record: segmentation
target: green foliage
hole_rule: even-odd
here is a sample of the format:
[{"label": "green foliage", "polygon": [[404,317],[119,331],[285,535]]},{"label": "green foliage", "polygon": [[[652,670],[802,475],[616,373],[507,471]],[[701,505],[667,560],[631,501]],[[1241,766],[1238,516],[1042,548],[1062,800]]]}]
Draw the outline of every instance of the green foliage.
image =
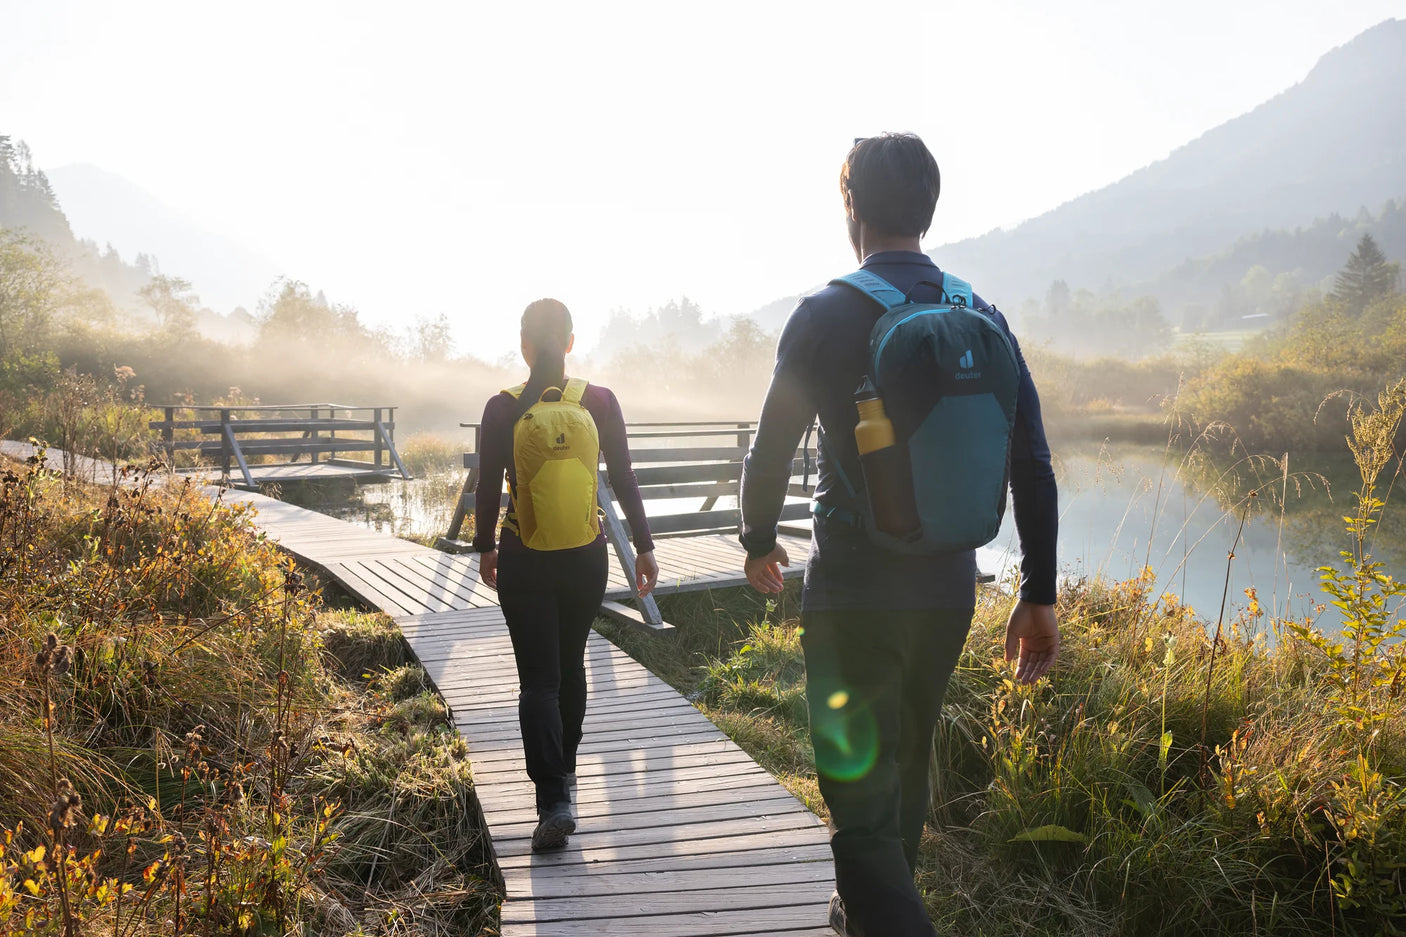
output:
[{"label": "green foliage", "polygon": [[1343,518],[1351,539],[1351,548],[1340,552],[1346,568],[1330,565],[1319,566],[1323,589],[1343,615],[1342,641],[1304,622],[1290,625],[1291,634],[1323,654],[1327,667],[1322,679],[1326,699],[1337,715],[1339,726],[1362,747],[1369,747],[1381,725],[1400,712],[1399,692],[1406,673],[1406,657],[1401,640],[1406,634],[1406,620],[1399,615],[1406,592],[1406,584],[1385,572],[1384,564],[1370,555],[1370,536],[1386,505],[1376,495],[1377,478],[1390,462],[1399,460],[1393,445],[1406,413],[1406,378],[1379,395],[1375,409],[1355,406],[1350,415],[1352,431],[1347,440],[1361,474],[1361,488],[1355,494],[1356,512]]},{"label": "green foliage", "polygon": [[1360,314],[1370,304],[1393,293],[1397,287],[1400,270],[1399,264],[1389,263],[1371,234],[1364,233],[1343,269],[1336,276],[1331,298],[1344,305],[1349,312]]},{"label": "green foliage", "polygon": [[63,306],[62,294],[68,284],[60,264],[49,247],[31,237],[0,228],[0,394],[8,394],[13,399],[31,386],[44,383],[46,377],[56,369],[49,341],[56,317]]},{"label": "green foliage", "polygon": [[[382,681],[356,691],[333,676],[349,664],[396,660],[382,645],[394,625],[360,616],[321,616],[301,574],[252,528],[245,510],[220,506],[189,486],[130,475],[118,489],[66,484],[36,461],[0,469],[0,863],[0,932],[23,934],[385,934],[475,933],[491,921],[498,901],[462,741],[419,670],[402,667]],[[320,640],[350,653],[330,670]]]},{"label": "green foliage", "polygon": [[[932,808],[917,876],[939,933],[1086,935],[1396,934],[1402,917],[1406,858],[1406,710],[1400,700],[1406,662],[1398,604],[1405,589],[1364,552],[1372,526],[1349,518],[1348,570],[1324,575],[1327,591],[1349,617],[1342,634],[1328,638],[1305,622],[1268,621],[1252,589],[1244,610],[1213,637],[1206,622],[1172,596],[1152,594],[1152,573],[1119,583],[1072,582],[1060,594],[1062,650],[1054,678],[1033,687],[1017,685],[1002,658],[1008,597],[984,592],[969,640],[949,687],[933,755]],[[681,689],[790,789],[820,811],[802,701],[794,695],[803,673],[796,622],[720,596],[668,610],[681,631],[677,644],[637,641],[602,625]],[[1406,382],[1398,383],[1369,407],[1353,408],[1351,447],[1366,482],[1400,459],[1394,442],[1406,403]],[[1377,519],[1383,507],[1369,496],[1362,505]]]},{"label": "green foliage", "polygon": [[[1258,353],[1232,356],[1217,367],[1188,380],[1176,403],[1177,412],[1199,427],[1220,421],[1233,427],[1240,441],[1249,451],[1329,451],[1338,448],[1340,417],[1345,415],[1350,397],[1368,394],[1401,378],[1406,357],[1406,295],[1394,291],[1395,274],[1368,287],[1373,276],[1363,271],[1349,275],[1355,261],[1342,272],[1353,284],[1357,300],[1328,299],[1306,305],[1285,329],[1273,335]],[[1378,274],[1382,264],[1374,261]]]}]

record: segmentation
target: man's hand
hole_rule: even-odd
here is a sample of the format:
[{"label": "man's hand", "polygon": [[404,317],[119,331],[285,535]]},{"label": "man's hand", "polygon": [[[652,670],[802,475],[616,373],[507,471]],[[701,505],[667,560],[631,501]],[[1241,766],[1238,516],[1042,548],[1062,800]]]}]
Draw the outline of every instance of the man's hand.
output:
[{"label": "man's hand", "polygon": [[496,575],[498,552],[497,549],[479,554],[479,578],[485,585],[497,590]]},{"label": "man's hand", "polygon": [[745,562],[744,569],[747,580],[757,591],[767,594],[782,592],[784,582],[780,567],[785,566],[789,567],[789,557],[783,546],[778,543],[771,552],[761,557],[748,557]]},{"label": "man's hand", "polygon": [[1059,635],[1054,606],[1031,603],[1023,600],[1017,602],[1010,615],[1006,632],[1005,661],[1017,660],[1016,679],[1022,683],[1033,683],[1050,670],[1056,660],[1059,644]]},{"label": "man's hand", "polygon": [[635,569],[637,594],[641,598],[649,594],[653,589],[657,582],[659,570],[653,551],[636,555]]}]

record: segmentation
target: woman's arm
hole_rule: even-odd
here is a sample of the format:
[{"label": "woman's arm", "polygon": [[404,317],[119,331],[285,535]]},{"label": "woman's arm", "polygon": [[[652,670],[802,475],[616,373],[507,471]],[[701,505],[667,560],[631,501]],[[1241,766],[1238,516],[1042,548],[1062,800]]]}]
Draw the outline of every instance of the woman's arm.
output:
[{"label": "woman's arm", "polygon": [[480,427],[479,477],[475,493],[475,533],[472,546],[477,553],[485,554],[496,550],[496,535],[505,474],[511,455],[511,431],[508,425],[510,396],[498,393],[486,403]]},{"label": "woman's arm", "polygon": [[632,466],[623,414],[613,393],[606,388],[597,386],[601,394],[599,412],[596,416],[602,454],[605,460],[609,483],[630,527],[635,550],[640,555],[653,553],[654,546],[636,476]]}]

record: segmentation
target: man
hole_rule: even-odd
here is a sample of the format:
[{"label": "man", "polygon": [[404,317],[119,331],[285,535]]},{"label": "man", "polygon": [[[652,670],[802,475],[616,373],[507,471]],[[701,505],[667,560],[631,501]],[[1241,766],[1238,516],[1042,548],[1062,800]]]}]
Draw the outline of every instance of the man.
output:
[{"label": "man", "polygon": [[[853,521],[866,507],[843,480],[863,478],[854,433],[857,420],[853,394],[866,373],[869,332],[884,310],[876,301],[846,284],[833,284],[801,301],[783,329],[754,443],[744,463],[741,499],[747,580],[761,592],[779,593],[788,556],[776,539],[776,527],[800,436],[819,416],[819,472],[811,556],[805,575],[801,620],[811,727],[820,788],[831,814],[837,894],[830,901],[830,923],[842,936],[889,937],[936,934],[912,879],[928,806],[928,764],[941,701],[971,624],[975,602],[976,565],[974,551],[926,555],[898,554],[876,547]],[[862,266],[917,301],[939,301],[942,272],[918,247],[932,220],[939,192],[938,166],[922,140],[912,134],[886,134],[857,141],[842,168],[840,181],[850,240]],[[1016,678],[1032,683],[1052,667],[1058,647],[1055,601],[1056,488],[1034,384],[1002,314],[976,296],[972,305],[995,321],[1011,340],[1019,365],[1020,387],[1011,453],[1011,490],[1022,555],[1019,597],[1007,623],[1006,658],[1017,658]]]}]

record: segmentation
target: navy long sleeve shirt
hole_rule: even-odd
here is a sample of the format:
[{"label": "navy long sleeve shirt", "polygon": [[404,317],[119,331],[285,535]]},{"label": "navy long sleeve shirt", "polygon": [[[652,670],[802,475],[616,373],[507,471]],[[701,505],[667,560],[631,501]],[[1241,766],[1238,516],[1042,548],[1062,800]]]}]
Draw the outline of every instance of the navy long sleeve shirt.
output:
[{"label": "navy long sleeve shirt", "polygon": [[[776,526],[789,481],[795,450],[806,428],[819,417],[817,500],[857,514],[859,510],[835,468],[838,463],[848,478],[862,477],[854,431],[858,419],[852,396],[866,372],[869,332],[884,310],[871,299],[847,285],[830,285],[801,301],[784,326],[778,345],[776,363],[751,450],[745,459],[741,486],[742,542],[751,557],[765,556],[776,544]],[[921,556],[893,553],[873,544],[860,528],[819,515],[814,519],[811,557],[805,574],[804,609],[968,609],[974,606],[976,567],[974,550]],[[1056,591],[1057,490],[1035,385],[1003,314],[976,296],[974,307],[992,316],[1010,339],[1019,361],[1020,387],[1011,454],[1011,496],[1021,551],[1020,598],[1053,605]],[[891,250],[869,256],[862,265],[917,301],[939,301],[938,287],[918,286],[924,281],[940,281],[940,270],[926,254]]]}]

